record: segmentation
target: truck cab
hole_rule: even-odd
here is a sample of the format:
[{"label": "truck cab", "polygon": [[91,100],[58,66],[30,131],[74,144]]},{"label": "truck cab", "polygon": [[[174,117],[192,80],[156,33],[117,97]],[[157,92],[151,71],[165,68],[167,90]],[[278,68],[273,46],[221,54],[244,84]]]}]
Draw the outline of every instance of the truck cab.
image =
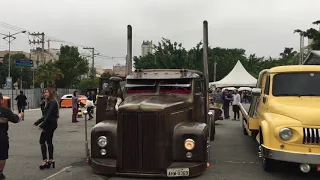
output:
[{"label": "truck cab", "polygon": [[115,174],[137,176],[168,177],[173,177],[182,176],[187,177],[196,176],[204,172],[208,165],[208,156],[210,144],[209,133],[210,129],[206,118],[208,114],[205,110],[205,96],[207,92],[204,85],[204,77],[202,72],[193,70],[173,69],[151,69],[147,70],[137,70],[126,77],[123,95],[123,100],[116,109],[109,110],[110,95],[99,95],[97,103],[97,123],[93,128],[91,132],[91,164],[95,172],[100,174],[115,175]]},{"label": "truck cab", "polygon": [[320,126],[319,122],[320,106],[320,66],[306,65],[294,65],[290,66],[280,66],[264,70],[260,72],[256,88],[252,89],[253,101],[248,111],[241,105],[241,111],[243,115],[243,119],[242,126],[244,135],[250,136],[259,143],[259,154],[262,159],[262,163],[264,171],[270,171],[274,170],[276,161],[285,161],[299,164],[300,170],[305,173],[308,173],[312,167],[319,167],[320,157]]}]

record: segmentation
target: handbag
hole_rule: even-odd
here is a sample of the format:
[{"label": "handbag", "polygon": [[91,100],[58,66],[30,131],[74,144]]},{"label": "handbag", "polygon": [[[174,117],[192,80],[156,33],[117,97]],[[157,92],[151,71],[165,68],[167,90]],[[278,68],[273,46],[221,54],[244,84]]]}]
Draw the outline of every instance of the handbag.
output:
[{"label": "handbag", "polygon": [[89,107],[93,107],[94,105],[93,101],[89,100],[86,101],[86,106]]}]

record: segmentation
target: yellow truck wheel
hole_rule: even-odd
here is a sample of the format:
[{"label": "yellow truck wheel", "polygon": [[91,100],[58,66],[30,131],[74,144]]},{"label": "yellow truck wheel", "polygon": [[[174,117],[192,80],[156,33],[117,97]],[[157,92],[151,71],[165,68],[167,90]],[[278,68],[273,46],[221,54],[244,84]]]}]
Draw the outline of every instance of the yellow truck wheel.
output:
[{"label": "yellow truck wheel", "polygon": [[248,134],[247,130],[246,130],[244,125],[245,119],[243,118],[242,124],[243,134],[247,136]]},{"label": "yellow truck wheel", "polygon": [[264,171],[269,172],[271,172],[275,170],[276,161],[275,160],[263,157],[262,158],[262,166],[264,170]]}]

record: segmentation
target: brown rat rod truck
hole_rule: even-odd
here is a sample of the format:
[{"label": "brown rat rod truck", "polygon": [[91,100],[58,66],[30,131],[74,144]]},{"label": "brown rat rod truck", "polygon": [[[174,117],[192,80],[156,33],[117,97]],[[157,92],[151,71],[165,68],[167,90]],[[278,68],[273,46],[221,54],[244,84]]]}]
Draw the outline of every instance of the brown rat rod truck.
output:
[{"label": "brown rat rod truck", "polygon": [[[96,118],[96,123],[91,132],[91,149],[89,160],[94,172],[111,176],[115,175],[128,176],[161,177],[192,177],[200,175],[209,167],[210,154],[210,142],[214,137],[214,123],[210,124],[214,115],[214,111],[209,112],[208,99],[208,68],[207,63],[208,35],[207,22],[204,20],[204,73],[195,70],[175,69],[150,69],[142,70],[138,69],[133,72],[129,69],[123,88],[121,88],[122,79],[114,77],[110,78],[111,85],[109,87],[105,84],[103,92],[99,92],[97,103]],[[132,64],[131,60],[132,44],[132,30],[130,24],[128,27],[128,58],[127,64]],[[87,147],[86,152],[90,153]]]},{"label": "brown rat rod truck", "polygon": [[320,108],[320,66],[314,65],[293,65],[289,66],[279,66],[264,70],[260,72],[256,88],[252,89],[253,99],[249,111],[241,106],[241,110],[243,115],[243,134],[251,137],[259,143],[259,155],[262,160],[262,166],[265,171],[271,171],[276,170],[276,165],[278,161],[282,161],[294,163],[299,166],[300,170],[304,173],[309,173],[313,168],[320,172],[320,126],[319,122]]}]

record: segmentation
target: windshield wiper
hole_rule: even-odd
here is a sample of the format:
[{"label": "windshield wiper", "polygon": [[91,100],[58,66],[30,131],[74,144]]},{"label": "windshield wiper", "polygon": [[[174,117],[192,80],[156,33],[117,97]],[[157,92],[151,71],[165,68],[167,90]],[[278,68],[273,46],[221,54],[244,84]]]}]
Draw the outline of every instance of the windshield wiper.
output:
[{"label": "windshield wiper", "polygon": [[274,95],[277,96],[299,96],[299,97],[302,95],[298,94],[293,94],[289,93],[291,94],[287,93],[281,93],[279,94]]},{"label": "windshield wiper", "polygon": [[303,95],[299,95],[302,96],[320,96],[319,94],[301,94]]}]

